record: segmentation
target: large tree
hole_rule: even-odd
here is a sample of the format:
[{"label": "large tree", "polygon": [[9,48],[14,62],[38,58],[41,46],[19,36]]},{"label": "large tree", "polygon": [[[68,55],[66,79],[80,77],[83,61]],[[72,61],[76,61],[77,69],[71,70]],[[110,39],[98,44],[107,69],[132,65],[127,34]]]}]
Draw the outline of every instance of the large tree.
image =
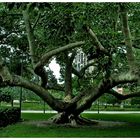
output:
[{"label": "large tree", "polygon": [[[55,3],[10,3],[4,4],[0,3],[1,10],[1,14],[0,18],[1,22],[0,29],[1,27],[0,41],[1,45],[0,47],[1,51],[0,62],[0,87],[14,86],[18,87],[22,87],[32,91],[45,101],[52,109],[58,111],[57,115],[49,120],[55,123],[67,123],[78,124],[91,123],[90,121],[81,117],[80,114],[85,110],[91,107],[93,102],[106,93],[110,94],[121,100],[127,99],[131,97],[135,97],[140,96],[139,91],[123,95],[111,89],[117,85],[122,86],[131,85],[135,83],[138,88],[139,86],[139,66],[138,62],[139,54],[139,48],[138,44],[139,40],[139,20],[135,17],[138,15],[139,3]],[[77,53],[78,48],[83,49],[88,58],[92,60],[79,71],[74,68],[73,62]],[[48,65],[53,58],[60,64],[62,77],[64,84],[60,85],[52,74],[52,73],[47,70]],[[59,99],[52,94],[51,90],[60,91],[64,98],[63,99]],[[94,66],[94,69],[91,74],[86,71],[90,66]],[[75,76],[71,77],[73,73]]]}]

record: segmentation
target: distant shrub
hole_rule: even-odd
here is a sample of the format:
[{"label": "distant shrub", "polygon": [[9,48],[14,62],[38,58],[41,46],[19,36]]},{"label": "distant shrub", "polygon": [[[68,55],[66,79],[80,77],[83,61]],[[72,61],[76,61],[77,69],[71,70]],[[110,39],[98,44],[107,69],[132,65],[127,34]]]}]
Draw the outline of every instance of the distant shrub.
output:
[{"label": "distant shrub", "polygon": [[4,127],[10,124],[12,124],[18,122],[20,119],[20,109],[19,108],[11,107],[13,108],[8,108],[0,109],[0,127]]},{"label": "distant shrub", "polygon": [[0,95],[0,102],[3,102],[1,101],[6,102],[8,103],[11,102],[12,98],[11,95],[1,94]]},{"label": "distant shrub", "polygon": [[135,98],[137,97],[131,99],[131,105],[139,105],[140,107],[140,98],[139,97]]}]

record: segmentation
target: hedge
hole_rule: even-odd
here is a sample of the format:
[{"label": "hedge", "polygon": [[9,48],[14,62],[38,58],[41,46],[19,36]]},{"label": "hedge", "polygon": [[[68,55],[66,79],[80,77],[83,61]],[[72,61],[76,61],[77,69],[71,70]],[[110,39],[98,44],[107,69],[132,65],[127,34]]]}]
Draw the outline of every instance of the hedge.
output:
[{"label": "hedge", "polygon": [[12,124],[18,122],[20,119],[20,109],[18,108],[13,107],[11,108],[0,109],[0,127],[4,127],[10,124]]},{"label": "hedge", "polygon": [[11,102],[12,100],[12,96],[10,95],[4,94],[0,94],[0,103],[2,101],[7,102]]}]

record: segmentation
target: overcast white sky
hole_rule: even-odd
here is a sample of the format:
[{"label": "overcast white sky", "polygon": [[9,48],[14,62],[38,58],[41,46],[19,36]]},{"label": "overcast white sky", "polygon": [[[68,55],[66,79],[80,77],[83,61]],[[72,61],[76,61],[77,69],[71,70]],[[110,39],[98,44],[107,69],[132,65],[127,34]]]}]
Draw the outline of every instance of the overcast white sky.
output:
[{"label": "overcast white sky", "polygon": [[49,65],[50,69],[54,72],[54,74],[58,80],[60,77],[60,68],[59,64],[56,63],[55,59],[53,59]]}]

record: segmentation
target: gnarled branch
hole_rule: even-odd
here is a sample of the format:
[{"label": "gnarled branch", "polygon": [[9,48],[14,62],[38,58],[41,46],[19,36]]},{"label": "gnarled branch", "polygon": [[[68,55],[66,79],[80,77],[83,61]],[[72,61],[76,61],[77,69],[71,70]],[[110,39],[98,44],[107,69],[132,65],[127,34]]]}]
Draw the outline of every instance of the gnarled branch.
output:
[{"label": "gnarled branch", "polygon": [[59,48],[59,47],[56,49],[50,51],[43,55],[40,60],[36,65],[35,68],[42,67],[40,66],[45,66],[45,64],[47,64],[50,58],[55,55],[60,53],[61,52],[72,49],[79,46],[83,45],[85,42],[83,41],[78,41],[80,42],[71,43],[62,47]]},{"label": "gnarled branch", "polygon": [[50,58],[55,55],[61,52],[71,49],[84,44],[84,41],[79,41],[81,42],[72,43],[62,47],[52,50],[48,52],[44,55],[42,56],[40,60],[36,65],[34,70],[36,74],[40,76],[42,80],[42,86],[45,87],[47,83],[48,79],[48,77],[47,79],[48,75],[44,67],[45,65],[46,64],[47,64]]},{"label": "gnarled branch", "polygon": [[122,74],[122,75],[109,78],[104,78],[106,79],[101,80],[100,84],[99,84],[95,87],[91,87],[88,91],[86,90],[75,97],[73,98],[71,102],[77,104],[77,108],[75,110],[75,114],[79,114],[80,113],[86,109],[89,109],[87,108],[91,107],[93,101],[94,101],[104,94],[105,93],[107,92],[115,86],[117,86],[119,84],[131,83],[139,81],[138,80],[138,78],[130,73],[126,73],[128,74]]},{"label": "gnarled branch", "polygon": [[126,8],[124,4],[120,4],[120,13],[122,21],[122,27],[125,39],[125,43],[127,47],[126,46],[127,53],[126,53],[129,66],[130,66],[130,69],[133,73],[136,69],[136,68],[134,56],[132,48],[132,42],[131,35],[128,22],[128,14]]},{"label": "gnarled branch", "polygon": [[77,76],[79,77],[77,78],[82,78],[82,74],[73,67],[72,68],[72,73],[76,75]]},{"label": "gnarled branch", "polygon": [[111,87],[117,86],[119,84],[132,83],[136,82],[134,83],[138,82],[138,78],[139,79],[137,75],[134,75],[130,72],[126,73],[123,73],[119,75],[114,76],[113,78],[113,75],[111,79],[110,77],[110,83]]},{"label": "gnarled branch", "polygon": [[33,23],[32,29],[34,30],[36,26],[37,25],[41,15],[41,13],[39,12],[36,19],[34,25]]},{"label": "gnarled branch", "polygon": [[95,64],[95,62],[93,61],[88,63],[79,71],[77,71],[73,66],[72,70],[73,74],[74,74],[80,78],[82,78],[84,75],[86,70],[91,66],[97,66],[93,64]]},{"label": "gnarled branch", "polygon": [[112,95],[116,97],[117,99],[121,100],[125,100],[129,98],[136,97],[140,97],[140,91],[135,92],[127,94],[121,94],[116,91],[112,89],[113,90],[109,90],[107,93]]},{"label": "gnarled branch", "polygon": [[87,25],[86,29],[89,34],[94,42],[97,44],[94,46],[96,50],[98,50],[102,52],[103,52],[103,53],[108,55],[108,51],[103,47],[101,43],[98,39],[96,35],[93,31],[94,30],[90,29]]},{"label": "gnarled branch", "polygon": [[[0,87],[13,86],[17,86],[22,87],[28,89],[32,91],[45,101],[55,110],[59,111],[63,111],[64,109],[68,107],[68,104],[62,101],[58,100],[52,96],[49,92],[37,84],[36,84],[33,82],[27,80],[20,76],[14,75],[11,74],[8,69],[5,65],[0,65]],[[4,64],[2,63],[0,63],[0,64]],[[8,72],[8,76],[7,74]]]},{"label": "gnarled branch", "polygon": [[10,74],[8,69],[5,65],[3,60],[1,56],[0,57],[0,78],[2,82],[1,83],[3,82],[3,85],[5,85],[5,83],[13,81],[12,80],[11,74]]},{"label": "gnarled branch", "polygon": [[35,38],[33,33],[33,29],[30,22],[29,11],[29,7],[30,9],[31,4],[28,4],[27,7],[23,12],[23,16],[24,20],[27,33],[27,36],[29,44],[30,53],[33,67],[34,67],[36,63],[35,50]]},{"label": "gnarled branch", "polygon": [[76,55],[76,53],[75,49],[72,53],[71,57],[70,58],[70,62],[72,63]]}]

